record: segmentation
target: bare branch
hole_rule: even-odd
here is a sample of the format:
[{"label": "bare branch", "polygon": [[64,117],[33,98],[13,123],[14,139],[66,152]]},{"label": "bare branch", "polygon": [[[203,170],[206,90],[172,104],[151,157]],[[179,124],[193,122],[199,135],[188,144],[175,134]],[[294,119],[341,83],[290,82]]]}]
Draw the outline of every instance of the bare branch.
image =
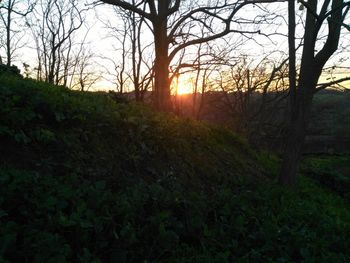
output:
[{"label": "bare branch", "polygon": [[314,92],[316,93],[317,92],[326,88],[334,85],[339,84],[346,81],[350,81],[350,76],[348,77],[346,77],[339,79],[329,82],[323,83],[318,84]]}]

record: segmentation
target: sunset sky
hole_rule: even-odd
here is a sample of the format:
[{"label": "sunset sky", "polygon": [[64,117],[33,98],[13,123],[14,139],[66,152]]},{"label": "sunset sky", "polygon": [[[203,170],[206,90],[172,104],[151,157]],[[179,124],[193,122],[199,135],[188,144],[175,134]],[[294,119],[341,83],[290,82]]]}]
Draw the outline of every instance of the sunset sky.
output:
[{"label": "sunset sky", "polygon": [[[93,90],[104,90],[115,89],[115,85],[113,81],[116,77],[109,73],[114,72],[114,66],[112,60],[117,64],[121,59],[121,50],[120,42],[111,32],[111,30],[106,28],[106,23],[109,23],[118,30],[122,30],[122,22],[115,13],[112,6],[108,5],[100,5],[86,13],[85,25],[76,35],[77,44],[87,33],[86,44],[86,50],[89,50],[93,55],[91,68],[102,74],[100,80],[93,86]],[[276,15],[275,19],[272,24],[266,25],[253,25],[249,27],[252,29],[260,29],[262,33],[270,35],[268,37],[260,35],[254,35],[252,39],[245,38],[237,34],[232,34],[224,38],[229,42],[232,47],[237,44],[237,41],[243,43],[235,48],[230,55],[233,60],[240,56],[245,55],[257,61],[257,62],[271,52],[270,58],[279,61],[286,56],[287,48],[287,39],[285,35],[287,30],[285,22],[286,16],[286,4],[270,4],[265,6],[269,11],[273,10]],[[330,67],[336,64],[347,68],[350,64],[349,60],[350,52],[350,34],[344,30],[344,35],[341,40],[339,52],[334,57],[326,66]],[[33,45],[32,49],[24,48],[19,50],[14,63],[20,67],[25,63],[29,64],[33,69],[35,66],[36,56]],[[190,93],[193,89],[193,84],[191,81],[193,74],[188,73],[180,76],[178,84],[178,93]],[[256,16],[265,12],[257,8],[246,7],[237,14],[243,18]],[[150,45],[148,49],[150,58],[152,55],[152,33],[145,27],[143,34],[143,45]],[[192,54],[196,54],[196,47],[191,47],[186,52],[185,62],[193,63]],[[340,71],[334,72],[332,77],[340,78],[346,76],[350,70],[344,68]],[[301,24],[297,28],[297,36],[302,37],[303,31]],[[220,48],[220,40],[211,42],[212,46]],[[325,73],[320,81],[323,81],[329,77],[329,73]],[[126,58],[128,67],[130,67],[130,55]],[[305,11],[298,10],[298,15],[303,15]],[[25,38],[30,41],[30,35]],[[326,28],[323,32],[327,33]],[[349,86],[349,83],[344,84]]]}]

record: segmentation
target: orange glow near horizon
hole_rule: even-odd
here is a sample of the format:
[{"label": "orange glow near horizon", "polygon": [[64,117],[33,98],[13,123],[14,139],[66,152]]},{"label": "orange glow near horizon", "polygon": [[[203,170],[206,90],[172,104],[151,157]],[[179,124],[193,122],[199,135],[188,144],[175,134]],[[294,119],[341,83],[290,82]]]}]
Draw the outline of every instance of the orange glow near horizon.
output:
[{"label": "orange glow near horizon", "polygon": [[186,85],[178,85],[177,90],[177,94],[180,95],[188,94],[192,93],[192,89],[188,84]]},{"label": "orange glow near horizon", "polygon": [[186,78],[182,75],[181,75],[178,77],[179,78],[174,80],[174,86],[176,90],[175,93],[179,95],[182,95],[189,94],[193,93],[193,91],[190,79]]}]

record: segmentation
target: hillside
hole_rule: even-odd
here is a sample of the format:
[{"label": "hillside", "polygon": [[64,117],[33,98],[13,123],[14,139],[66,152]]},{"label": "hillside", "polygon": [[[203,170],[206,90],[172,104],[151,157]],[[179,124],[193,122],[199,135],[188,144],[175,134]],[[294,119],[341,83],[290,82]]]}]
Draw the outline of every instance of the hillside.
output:
[{"label": "hillside", "polygon": [[348,262],[350,258],[350,209],[348,201],[334,189],[328,189],[317,181],[317,176],[312,178],[302,177],[298,190],[281,189],[273,183],[278,163],[275,157],[255,152],[245,141],[227,129],[155,112],[141,105],[117,103],[105,94],[83,93],[2,74],[0,82],[0,262]]}]

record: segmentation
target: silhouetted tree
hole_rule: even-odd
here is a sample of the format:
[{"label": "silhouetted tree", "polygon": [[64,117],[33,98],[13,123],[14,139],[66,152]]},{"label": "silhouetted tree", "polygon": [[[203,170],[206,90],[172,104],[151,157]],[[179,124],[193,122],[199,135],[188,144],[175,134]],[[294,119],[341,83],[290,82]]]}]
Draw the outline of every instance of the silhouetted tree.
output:
[{"label": "silhouetted tree", "polygon": [[18,0],[7,0],[1,1],[0,10],[0,20],[2,23],[5,33],[3,41],[6,52],[6,66],[11,66],[14,54],[18,49],[22,47],[21,40],[23,37],[23,31],[19,28],[20,26],[18,22],[20,20],[27,16],[33,9],[35,3],[26,2]]},{"label": "silhouetted tree", "polygon": [[279,61],[268,58],[273,56],[273,54],[268,54],[259,61],[246,55],[231,64],[227,64],[218,69],[213,87],[220,92],[221,96],[217,98],[221,103],[221,107],[225,114],[230,116],[232,128],[237,132],[245,135],[251,141],[258,145],[262,136],[261,134],[266,133],[265,128],[266,125],[271,126],[274,122],[278,109],[283,109],[283,98],[286,98],[286,94],[287,84],[285,80],[288,76],[286,69],[287,58],[283,58],[283,54],[277,53],[282,57]]},{"label": "silhouetted tree", "polygon": [[117,52],[117,57],[103,57],[103,59],[109,60],[113,66],[113,70],[112,71],[108,65],[103,65],[109,75],[113,76],[112,84],[115,84],[119,93],[123,93],[128,88],[133,88],[136,101],[143,101],[145,92],[150,88],[153,76],[152,52],[149,51],[152,44],[143,34],[144,32],[144,27],[148,27],[143,17],[134,12],[115,7],[115,14],[121,21],[121,25],[114,27],[110,20],[106,21],[102,18],[101,20],[104,24],[108,31],[107,37],[117,42],[117,45],[113,45],[113,49]]},{"label": "silhouetted tree", "polygon": [[78,89],[81,91],[87,91],[97,82],[101,79],[101,74],[94,64],[94,53],[86,47],[84,42],[82,42],[78,51],[74,56],[72,69],[66,73],[69,75],[70,79],[68,87],[74,89]]},{"label": "silhouetted tree", "polygon": [[78,2],[75,0],[42,0],[37,3],[34,15],[28,22],[28,24],[31,28],[35,40],[38,60],[38,78],[44,80],[49,83],[66,85],[68,80],[67,68],[69,65],[73,41],[74,33],[82,27],[84,19],[83,11],[78,6]]},{"label": "silhouetted tree", "polygon": [[[277,2],[266,0],[241,0],[233,2],[225,0],[205,1],[164,0],[160,1],[154,0],[99,0],[102,2],[114,5],[138,14],[148,20],[152,25],[152,31],[154,40],[155,58],[154,66],[155,78],[154,88],[155,98],[155,105],[159,110],[166,111],[172,110],[169,74],[169,66],[171,62],[180,51],[190,46],[196,45],[220,38],[232,32],[245,33],[232,27],[233,18],[239,10],[248,4],[267,2]],[[199,28],[206,28],[205,34],[198,34]],[[244,32],[248,34],[253,32]]]},{"label": "silhouetted tree", "polygon": [[[310,0],[306,2],[303,0],[299,1],[306,9],[306,15],[302,53],[300,64],[300,70],[297,79],[293,72],[296,69],[290,68],[290,80],[292,87],[290,99],[290,111],[289,132],[286,139],[282,165],[279,178],[279,182],[284,185],[293,185],[296,183],[298,166],[300,161],[301,151],[310,117],[312,101],[314,95],[317,90],[319,78],[326,63],[338,48],[341,31],[342,26],[349,27],[344,22],[348,14],[350,7],[350,3],[342,0],[324,0],[319,7],[320,1],[314,0]],[[289,10],[290,22],[290,57],[294,59],[293,40],[293,24],[294,8],[290,0]],[[318,40],[322,29],[325,24],[329,25],[327,37],[323,45]],[[293,60],[290,67],[295,67]],[[294,88],[294,81],[297,88]]]}]

